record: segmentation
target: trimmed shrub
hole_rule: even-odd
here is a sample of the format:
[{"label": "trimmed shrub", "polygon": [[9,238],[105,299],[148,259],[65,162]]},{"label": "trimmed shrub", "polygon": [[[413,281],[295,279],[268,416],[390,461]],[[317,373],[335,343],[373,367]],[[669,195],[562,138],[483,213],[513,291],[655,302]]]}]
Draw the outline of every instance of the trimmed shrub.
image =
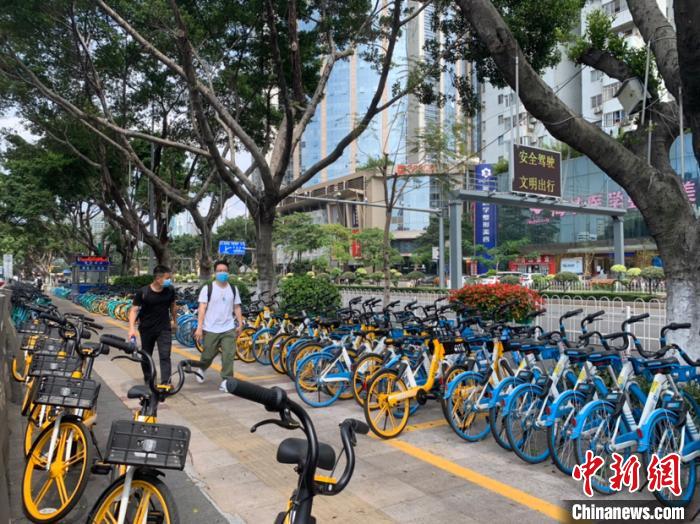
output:
[{"label": "trimmed shrub", "polygon": [[377,283],[383,280],[384,278],[384,273],[382,272],[374,272],[370,274],[369,273],[368,277],[370,281]]},{"label": "trimmed shrub", "polygon": [[312,316],[336,310],[340,307],[340,294],[337,287],[326,279],[313,278],[307,275],[290,277],[282,280],[279,287],[280,295],[280,304],[281,310],[294,315],[300,314],[304,311]]},{"label": "trimmed shrub", "polygon": [[503,275],[499,280],[500,283],[514,285],[518,285],[520,284],[520,280],[518,276],[514,275]]},{"label": "trimmed shrub", "polygon": [[497,311],[499,307],[507,303],[514,302],[515,304],[506,310],[506,319],[518,321],[523,320],[527,314],[536,310],[543,305],[543,297],[536,291],[521,286],[501,283],[491,285],[483,284],[468,285],[450,293],[450,301],[457,302],[478,310],[482,315],[492,317]]},{"label": "trimmed shrub", "polygon": [[340,275],[339,279],[342,281],[352,282],[355,281],[356,277],[355,273],[348,271],[346,271]]}]

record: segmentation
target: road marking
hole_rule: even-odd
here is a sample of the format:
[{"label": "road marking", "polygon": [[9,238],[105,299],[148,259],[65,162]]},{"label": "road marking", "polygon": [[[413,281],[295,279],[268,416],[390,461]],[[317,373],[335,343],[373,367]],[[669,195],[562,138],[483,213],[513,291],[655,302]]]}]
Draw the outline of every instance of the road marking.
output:
[{"label": "road marking", "polygon": [[444,458],[419,448],[401,440],[384,440],[385,443],[409,455],[483,488],[493,492],[545,515],[560,522],[568,522],[569,516],[565,508],[536,497],[514,487],[452,462]]},{"label": "road marking", "polygon": [[411,425],[407,425],[404,430],[403,433],[422,430],[435,428],[436,427],[440,427],[448,425],[448,423],[444,418],[441,419],[419,423]]}]

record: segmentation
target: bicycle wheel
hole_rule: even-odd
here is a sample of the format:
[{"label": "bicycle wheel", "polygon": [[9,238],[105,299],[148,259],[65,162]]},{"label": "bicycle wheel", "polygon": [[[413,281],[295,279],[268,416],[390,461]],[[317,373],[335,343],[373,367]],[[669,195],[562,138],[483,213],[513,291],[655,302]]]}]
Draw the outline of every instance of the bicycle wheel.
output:
[{"label": "bicycle wheel", "polygon": [[299,364],[306,356],[315,353],[320,352],[324,349],[320,344],[314,341],[310,341],[297,348],[289,356],[290,361],[288,365],[288,374],[294,381],[295,379]]},{"label": "bicycle wheel", "polygon": [[360,406],[364,406],[367,393],[367,387],[373,376],[381,368],[384,361],[384,357],[378,354],[369,353],[364,355],[357,360],[354,365],[351,379],[353,395],[356,401]]},{"label": "bicycle wheel", "polygon": [[[649,449],[643,454],[644,464],[644,470],[647,471],[653,456],[660,460],[672,453],[682,454],[683,441],[682,437],[686,425],[677,425],[675,417],[656,417],[646,430],[650,434]],[[668,487],[653,492],[654,497],[666,506],[685,507],[692,503],[697,481],[697,460],[686,463],[680,462],[680,472],[679,485],[682,494],[676,496]],[[690,437],[689,432],[686,432],[686,439]]]},{"label": "bicycle wheel", "polygon": [[22,484],[22,501],[24,514],[34,523],[48,523],[57,522],[67,515],[79,500],[87,484],[88,469],[92,461],[92,450],[89,445],[85,426],[77,419],[64,418],[61,422],[58,431],[58,436],[51,463],[47,468],[47,462],[55,423],[50,424],[41,433],[32,447],[26,461]]},{"label": "bicycle wheel", "polygon": [[395,370],[384,370],[377,373],[372,379],[368,387],[366,400],[364,406],[364,412],[367,423],[375,434],[384,439],[392,438],[400,434],[407,424],[410,412],[410,402],[408,398],[402,400],[392,407],[387,400],[387,396],[392,393],[406,392],[408,388]]},{"label": "bicycle wheel", "polygon": [[[137,471],[132,481],[126,517],[125,524],[138,524],[146,522],[156,522],[160,524],[179,524],[179,518],[175,501],[172,494],[165,484],[153,474]],[[121,476],[103,491],[91,510],[87,520],[87,524],[113,524],[118,522],[121,499],[125,477]]]},{"label": "bicycle wheel", "polygon": [[[576,423],[581,429],[581,435],[575,440],[576,454],[576,459],[579,464],[584,463],[587,449],[604,460],[604,464],[591,478],[591,486],[598,492],[604,494],[610,494],[614,492],[610,487],[610,479],[615,473],[611,467],[613,460],[611,446],[617,419],[620,418],[620,425],[619,434],[624,434],[629,430],[624,418],[614,414],[614,408],[611,404],[600,402]],[[626,460],[630,453],[629,449],[617,451]]]},{"label": "bicycle wheel", "polygon": [[507,451],[511,451],[511,447],[507,437],[504,423],[503,408],[506,399],[515,386],[519,385],[522,381],[518,382],[515,377],[507,377],[499,383],[499,384],[494,390],[493,395],[499,399],[495,402],[491,402],[489,409],[489,419],[492,434],[497,444]]},{"label": "bicycle wheel", "polygon": [[285,340],[289,335],[285,333],[280,333],[275,335],[269,343],[269,352],[270,364],[275,371],[281,374],[284,374],[281,357],[282,355],[282,346]]},{"label": "bicycle wheel", "polygon": [[575,418],[586,403],[586,398],[580,394],[572,391],[568,399],[559,403],[555,416],[554,422],[547,427],[547,441],[551,457],[557,468],[568,476],[571,476],[573,469],[577,463],[575,444],[571,437],[575,426]]},{"label": "bicycle wheel", "polygon": [[504,423],[508,440],[515,454],[526,462],[533,464],[542,462],[550,455],[546,437],[546,428],[537,424],[538,417],[546,400],[540,397],[540,389],[533,387],[524,387],[516,390],[508,397],[506,408],[507,412]]},{"label": "bicycle wheel", "polygon": [[266,329],[260,330],[253,335],[251,343],[252,343],[252,350],[255,360],[262,365],[270,365],[270,348],[269,344],[272,339],[274,331],[268,328]]},{"label": "bicycle wheel", "polygon": [[345,366],[332,355],[323,352],[310,355],[300,361],[296,376],[295,385],[297,393],[304,402],[313,407],[322,407],[330,405],[338,399],[348,383],[348,379],[341,380],[349,374],[345,370]]},{"label": "bicycle wheel", "polygon": [[442,413],[447,421],[447,400],[445,397],[445,391],[447,391],[447,385],[455,379],[459,375],[469,370],[469,364],[454,364],[448,368],[441,382],[440,391],[440,406],[442,409]]},{"label": "bicycle wheel", "polygon": [[252,327],[244,327],[236,342],[236,354],[240,360],[246,363],[252,363],[256,360],[252,350],[252,337],[255,333],[256,329]]},{"label": "bicycle wheel", "polygon": [[448,386],[448,391],[452,390],[447,399],[447,419],[454,432],[462,438],[470,442],[476,442],[485,438],[491,429],[487,411],[479,406],[490,393],[491,387],[489,383],[483,384],[481,374],[473,372],[468,372],[453,380],[452,384]]}]

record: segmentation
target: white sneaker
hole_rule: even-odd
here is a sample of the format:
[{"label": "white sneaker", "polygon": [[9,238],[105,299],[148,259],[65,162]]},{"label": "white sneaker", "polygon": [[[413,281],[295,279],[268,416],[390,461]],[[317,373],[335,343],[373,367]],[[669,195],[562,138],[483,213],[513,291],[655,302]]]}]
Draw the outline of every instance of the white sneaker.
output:
[{"label": "white sneaker", "polygon": [[200,369],[194,369],[193,372],[195,376],[196,381],[200,384],[203,384],[205,381],[205,376],[202,370]]},{"label": "white sneaker", "polygon": [[226,381],[227,380],[223,379],[219,387],[219,391],[226,393],[228,393],[228,391],[226,387]]}]

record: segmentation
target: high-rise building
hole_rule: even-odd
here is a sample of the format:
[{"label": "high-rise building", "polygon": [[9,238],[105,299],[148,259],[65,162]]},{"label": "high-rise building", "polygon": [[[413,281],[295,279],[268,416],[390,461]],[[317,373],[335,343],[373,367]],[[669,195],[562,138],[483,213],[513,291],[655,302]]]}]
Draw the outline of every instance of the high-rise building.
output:
[{"label": "high-rise building", "polygon": [[[394,166],[409,164],[429,164],[431,160],[425,153],[416,148],[417,139],[430,123],[439,123],[446,127],[459,116],[459,104],[451,101],[441,107],[436,104],[423,105],[411,95],[402,99],[374,118],[367,130],[355,141],[347,147],[341,157],[310,180],[307,185],[311,186],[353,174],[370,160],[379,158],[386,152]],[[336,65],[329,79],[325,95],[305,132],[293,165],[294,177],[330,153],[336,145],[352,128],[357,119],[363,115],[373,96],[378,82],[378,75],[370,63],[362,59],[361,50],[348,59]],[[425,57],[425,43],[435,37],[431,21],[434,7],[429,6],[409,23],[396,46],[393,62],[397,65],[390,72],[382,101],[391,98],[391,86],[404,81],[411,65]],[[402,189],[397,206],[421,208],[440,206],[444,197],[433,177],[412,176],[399,185]],[[396,239],[408,239],[417,237],[428,225],[429,214],[397,210],[392,220],[392,228]],[[467,75],[470,69],[460,63],[441,74],[437,88],[452,95],[456,90],[452,75]]]}]

